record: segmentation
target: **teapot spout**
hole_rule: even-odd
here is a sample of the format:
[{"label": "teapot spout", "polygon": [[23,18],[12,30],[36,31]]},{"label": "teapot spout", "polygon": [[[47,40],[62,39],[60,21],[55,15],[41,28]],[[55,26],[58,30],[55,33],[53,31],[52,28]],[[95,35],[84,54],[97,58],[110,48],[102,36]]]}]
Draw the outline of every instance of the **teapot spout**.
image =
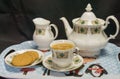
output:
[{"label": "teapot spout", "polygon": [[73,30],[65,17],[61,17],[60,20],[62,20],[63,24],[64,24],[65,30],[67,37],[71,34]]}]

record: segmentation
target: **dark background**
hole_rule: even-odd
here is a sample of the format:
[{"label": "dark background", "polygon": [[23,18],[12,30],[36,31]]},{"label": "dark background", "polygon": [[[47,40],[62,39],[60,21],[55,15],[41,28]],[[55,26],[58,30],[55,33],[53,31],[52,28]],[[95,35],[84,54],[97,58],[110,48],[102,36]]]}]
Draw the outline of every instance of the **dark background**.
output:
[{"label": "dark background", "polygon": [[[77,18],[75,17],[80,17],[85,10],[86,5],[90,2],[93,8],[93,11],[98,18],[101,18],[105,20],[107,16],[112,15],[114,15],[120,22],[120,1],[118,0],[0,0],[0,52],[1,52],[7,47],[11,45],[20,43],[27,40],[32,40],[32,37],[35,27],[32,21],[33,18],[40,17],[45,18],[51,21],[51,23],[52,23],[56,24],[59,30],[59,34],[57,38],[58,39],[67,39],[66,35],[65,34],[63,23],[59,20],[60,17],[65,16],[68,20],[72,28],[72,19]],[[108,34],[107,35],[116,33],[115,32],[115,27],[114,23],[111,23],[107,29],[104,31]],[[109,41],[116,44],[119,46],[120,46],[119,42],[119,37],[120,35],[118,35],[115,40],[111,40]]]},{"label": "dark background", "polygon": [[[60,17],[65,16],[68,20],[72,28],[72,19],[77,18],[75,17],[80,17],[85,10],[86,5],[90,2],[93,8],[93,11],[99,19],[100,18],[101,18],[105,20],[107,16],[112,15],[114,15],[120,22],[120,0],[0,0],[0,52],[1,52],[7,47],[11,45],[20,43],[24,41],[31,40],[32,40],[32,37],[35,27],[32,21],[33,18],[40,17],[45,18],[51,21],[51,23],[52,23],[56,24],[59,30],[59,34],[57,38],[58,39],[67,39],[64,29],[63,23],[59,20]],[[114,34],[116,29],[114,24],[113,21],[105,31],[109,37],[109,34]],[[111,42],[119,46],[120,46],[120,33],[116,38],[115,40],[110,40],[110,42]]]}]

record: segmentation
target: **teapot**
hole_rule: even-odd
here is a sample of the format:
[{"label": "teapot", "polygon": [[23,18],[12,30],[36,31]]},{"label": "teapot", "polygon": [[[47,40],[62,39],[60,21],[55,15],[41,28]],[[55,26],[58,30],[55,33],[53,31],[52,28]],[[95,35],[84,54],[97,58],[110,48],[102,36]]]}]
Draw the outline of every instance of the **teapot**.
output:
[{"label": "teapot", "polygon": [[[35,24],[35,30],[33,35],[33,39],[38,46],[38,49],[44,51],[46,51],[50,49],[50,46],[49,46],[51,42],[55,39],[56,39],[56,38],[58,35],[58,30],[56,25],[54,24],[50,24],[50,21],[43,18],[39,18],[41,17],[33,19],[33,23]],[[52,30],[51,32],[51,28],[52,26],[55,30],[55,35],[54,37]]]},{"label": "teapot", "polygon": [[[73,30],[70,26],[70,25],[65,17],[61,17],[60,19],[64,24],[65,29],[66,33],[68,39],[73,41],[75,43],[79,50],[79,54],[84,57],[95,57],[99,56],[100,52],[100,50],[104,48],[110,39],[116,39],[114,38],[118,35],[119,29],[119,23],[117,19],[112,15],[107,17],[105,22],[103,19],[97,18],[93,12],[91,11],[92,9],[91,5],[89,3],[86,8],[86,12],[83,13],[81,17],[73,19],[72,21],[73,25]],[[116,31],[114,35],[110,35],[109,37],[106,35],[104,31],[107,27],[110,22],[109,23],[109,19],[111,19],[115,22],[116,26]]]}]

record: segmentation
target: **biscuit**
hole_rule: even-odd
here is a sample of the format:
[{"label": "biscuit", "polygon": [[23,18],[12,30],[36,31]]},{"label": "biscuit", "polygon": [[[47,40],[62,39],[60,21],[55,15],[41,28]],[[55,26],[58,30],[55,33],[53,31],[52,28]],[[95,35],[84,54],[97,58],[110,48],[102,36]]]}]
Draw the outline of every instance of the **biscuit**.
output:
[{"label": "biscuit", "polygon": [[33,62],[37,59],[39,58],[39,54],[35,51],[26,51],[24,54],[30,55],[33,61]]},{"label": "biscuit", "polygon": [[25,66],[31,64],[33,61],[31,57],[32,56],[30,56],[26,54],[17,54],[19,55],[14,56],[11,63],[15,66]]},{"label": "biscuit", "polygon": [[13,64],[11,65],[18,66],[26,66],[31,64],[36,60],[39,58],[39,54],[35,51],[27,51],[21,54],[15,55],[13,58],[11,63]]}]

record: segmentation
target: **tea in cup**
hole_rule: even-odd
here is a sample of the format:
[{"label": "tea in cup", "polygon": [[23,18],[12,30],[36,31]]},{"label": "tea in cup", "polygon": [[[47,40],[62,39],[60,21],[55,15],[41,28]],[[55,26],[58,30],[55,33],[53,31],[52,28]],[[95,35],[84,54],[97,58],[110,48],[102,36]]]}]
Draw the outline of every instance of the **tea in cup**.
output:
[{"label": "tea in cup", "polygon": [[73,53],[75,49],[75,45],[72,41],[68,40],[57,40],[53,41],[50,45],[51,50],[52,52],[52,56],[53,66],[63,67],[67,67],[70,66],[71,62],[72,64],[72,59],[74,55],[74,53]]}]

